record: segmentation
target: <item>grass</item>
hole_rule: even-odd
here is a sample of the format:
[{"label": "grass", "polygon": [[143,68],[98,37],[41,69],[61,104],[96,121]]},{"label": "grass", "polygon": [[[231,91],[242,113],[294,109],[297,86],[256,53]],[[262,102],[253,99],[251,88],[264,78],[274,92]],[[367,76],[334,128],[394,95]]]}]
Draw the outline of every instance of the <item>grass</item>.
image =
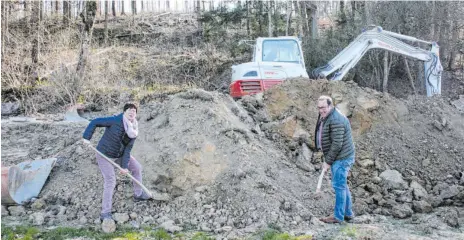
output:
[{"label": "grass", "polygon": [[358,233],[358,232],[355,226],[349,225],[341,229],[341,233],[346,236],[354,238],[357,237]]},{"label": "grass", "polygon": [[[113,233],[104,233],[94,228],[80,228],[60,227],[48,230],[38,228],[31,226],[9,226],[1,225],[1,239],[10,240],[21,240],[44,239],[62,240],[79,237],[83,237],[93,239],[132,240],[152,239],[157,240],[183,240],[187,239],[196,240],[214,240],[215,237],[204,232],[188,233],[183,233],[169,234],[165,229],[154,229],[151,227],[145,227],[139,230],[124,228],[119,229]],[[275,229],[268,228],[256,234],[257,239],[268,240],[311,240],[314,238],[310,235],[294,236]],[[356,229],[346,228],[342,230],[349,236],[356,236]],[[354,231],[354,235],[349,233]]]},{"label": "grass", "polygon": [[262,240],[311,240],[314,238],[310,235],[308,235],[294,236],[290,235],[289,233],[281,232],[275,229],[267,229],[260,233],[261,237]]}]

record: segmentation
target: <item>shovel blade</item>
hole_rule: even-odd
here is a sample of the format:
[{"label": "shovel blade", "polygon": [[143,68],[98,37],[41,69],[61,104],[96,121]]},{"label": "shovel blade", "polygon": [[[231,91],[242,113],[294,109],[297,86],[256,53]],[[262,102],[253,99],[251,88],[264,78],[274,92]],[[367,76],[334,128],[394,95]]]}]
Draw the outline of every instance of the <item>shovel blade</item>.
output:
[{"label": "shovel blade", "polygon": [[1,198],[2,204],[12,205],[15,204],[22,204],[30,200],[30,199],[38,196],[46,181],[56,161],[56,158],[47,159],[24,162],[11,167],[2,167],[2,179]]}]

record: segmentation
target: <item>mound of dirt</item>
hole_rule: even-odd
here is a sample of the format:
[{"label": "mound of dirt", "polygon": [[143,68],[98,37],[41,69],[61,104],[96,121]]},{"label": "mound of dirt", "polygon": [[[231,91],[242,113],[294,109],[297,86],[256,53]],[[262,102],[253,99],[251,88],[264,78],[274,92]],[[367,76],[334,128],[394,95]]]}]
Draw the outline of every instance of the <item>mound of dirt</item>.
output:
[{"label": "mound of dirt", "polygon": [[[332,95],[339,109],[351,120],[357,150],[356,163],[349,178],[357,214],[369,213],[391,215],[397,218],[406,218],[416,213],[429,212],[437,207],[446,206],[462,208],[464,201],[463,153],[464,123],[460,114],[451,106],[439,98],[417,97],[402,101],[370,89],[360,88],[354,83],[300,80],[296,79],[277,86],[262,94],[246,97],[237,102],[227,95],[195,89],[168,96],[160,100],[148,102],[141,106],[138,117],[141,131],[132,153],[143,165],[143,181],[147,187],[170,195],[173,201],[134,203],[130,180],[119,178],[113,206],[119,225],[156,224],[168,225],[174,229],[213,231],[226,234],[234,228],[246,233],[271,225],[286,229],[309,229],[321,223],[315,218],[332,213],[334,194],[328,181],[324,181],[322,194],[316,196],[314,192],[319,172],[321,161],[313,151],[313,138],[317,115],[315,101],[322,94]],[[85,124],[56,122],[12,123],[4,121],[2,125],[2,163],[6,165],[30,159],[35,159],[58,155],[59,160],[39,198],[26,206],[24,215],[8,216],[7,220],[28,218],[34,223],[33,213],[41,213],[46,225],[60,225],[98,223],[103,181],[92,151],[79,143]],[[463,217],[458,210],[448,225],[456,227]],[[102,133],[101,129],[92,139],[95,145]]]}]

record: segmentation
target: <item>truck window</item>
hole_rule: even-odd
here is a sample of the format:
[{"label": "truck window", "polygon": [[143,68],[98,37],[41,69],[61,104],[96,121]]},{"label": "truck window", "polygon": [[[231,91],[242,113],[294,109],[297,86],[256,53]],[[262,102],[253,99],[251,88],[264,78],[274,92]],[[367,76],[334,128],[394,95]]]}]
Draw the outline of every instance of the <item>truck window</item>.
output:
[{"label": "truck window", "polygon": [[281,40],[265,40],[263,43],[263,51],[262,61],[267,62],[293,62],[298,63],[299,61],[300,54],[298,45],[296,41],[287,39],[283,39]]}]

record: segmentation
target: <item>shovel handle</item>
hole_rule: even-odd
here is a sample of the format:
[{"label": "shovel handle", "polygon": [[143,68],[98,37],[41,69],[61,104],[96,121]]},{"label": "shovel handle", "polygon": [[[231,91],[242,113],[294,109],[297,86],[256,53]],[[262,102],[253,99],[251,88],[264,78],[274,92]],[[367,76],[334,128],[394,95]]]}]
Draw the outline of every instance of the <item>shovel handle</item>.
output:
[{"label": "shovel handle", "polygon": [[[90,144],[85,144],[87,145],[92,149],[115,167],[119,169],[119,170],[123,170],[120,166],[106,156],[95,148],[95,147]],[[126,174],[137,184],[143,189],[143,191],[151,197],[153,197],[152,193],[140,182],[136,179],[129,173]]]},{"label": "shovel handle", "polygon": [[322,184],[323,178],[326,171],[326,169],[323,169],[319,177],[316,190],[316,193],[320,192],[320,191]]}]

